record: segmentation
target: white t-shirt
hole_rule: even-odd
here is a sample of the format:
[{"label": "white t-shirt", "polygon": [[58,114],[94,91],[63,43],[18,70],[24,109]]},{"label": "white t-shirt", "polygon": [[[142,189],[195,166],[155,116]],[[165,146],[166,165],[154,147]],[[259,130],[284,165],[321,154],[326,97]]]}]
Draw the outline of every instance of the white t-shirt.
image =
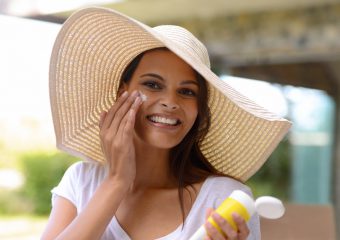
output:
[{"label": "white t-shirt", "polygon": [[[220,203],[231,194],[233,190],[239,189],[251,195],[250,189],[242,183],[227,177],[210,177],[205,180],[195,201],[186,219],[184,228],[182,230],[182,224],[175,230],[167,235],[160,238],[157,240],[188,240],[194,233],[205,221],[205,214],[208,207],[217,208]],[[104,179],[107,173],[106,168],[100,164],[93,162],[78,162],[70,166],[65,173],[58,186],[52,189],[52,206],[53,206],[56,195],[62,196],[70,201],[76,207],[78,214],[84,209],[99,185]],[[123,229],[115,217],[113,217],[100,240],[132,240]],[[259,217],[255,213],[248,222],[248,226],[250,230],[250,234],[247,240],[257,240],[261,239],[260,232]]]}]

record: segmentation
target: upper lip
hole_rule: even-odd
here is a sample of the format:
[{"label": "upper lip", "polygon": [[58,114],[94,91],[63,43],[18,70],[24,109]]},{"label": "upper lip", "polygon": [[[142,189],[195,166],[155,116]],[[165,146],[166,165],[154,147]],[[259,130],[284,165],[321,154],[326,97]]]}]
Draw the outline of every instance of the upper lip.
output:
[{"label": "upper lip", "polygon": [[169,115],[165,114],[156,113],[154,114],[148,114],[146,117],[156,116],[170,119],[174,119],[178,121],[176,122],[182,123],[182,120],[178,117],[173,115]]}]

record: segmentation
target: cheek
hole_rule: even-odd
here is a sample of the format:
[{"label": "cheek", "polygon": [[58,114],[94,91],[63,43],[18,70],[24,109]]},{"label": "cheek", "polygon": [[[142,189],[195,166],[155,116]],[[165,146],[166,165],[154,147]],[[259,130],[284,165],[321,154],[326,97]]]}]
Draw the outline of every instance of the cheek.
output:
[{"label": "cheek", "polygon": [[187,106],[187,113],[188,119],[190,123],[190,128],[193,125],[198,115],[198,108],[197,103],[192,104],[191,106]]}]

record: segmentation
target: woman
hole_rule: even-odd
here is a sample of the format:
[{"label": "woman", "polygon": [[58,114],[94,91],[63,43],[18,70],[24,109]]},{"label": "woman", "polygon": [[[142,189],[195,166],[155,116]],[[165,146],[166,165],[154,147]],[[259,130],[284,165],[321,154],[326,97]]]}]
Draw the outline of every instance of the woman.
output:
[{"label": "woman", "polygon": [[[107,9],[90,8],[79,11],[68,19],[57,38],[51,58],[50,85],[51,104],[58,148],[91,161],[77,163],[69,168],[59,185],[53,191],[53,206],[48,224],[41,239],[187,239],[204,223],[210,239],[260,239],[258,216],[253,216],[247,224],[238,214],[233,216],[239,231],[234,231],[227,222],[212,210],[236,188],[251,194],[250,190],[242,183],[258,169],[288,129],[290,124],[266,111],[233,90],[209,70],[210,64],[206,49],[192,34],[177,26],[162,26],[151,28],[118,13]],[[222,229],[222,233],[217,231],[206,219],[210,214]]]}]

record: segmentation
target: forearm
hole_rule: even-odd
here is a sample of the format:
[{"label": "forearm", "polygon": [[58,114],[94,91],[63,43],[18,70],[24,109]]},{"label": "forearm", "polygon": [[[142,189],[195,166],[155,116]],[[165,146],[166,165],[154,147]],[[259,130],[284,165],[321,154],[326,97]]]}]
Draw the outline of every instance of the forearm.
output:
[{"label": "forearm", "polygon": [[109,223],[117,210],[127,191],[127,186],[112,179],[106,179],[96,191],[92,198],[86,207],[72,222],[56,239],[60,239],[64,240],[69,239],[87,239],[91,240],[96,239],[100,239],[106,228]]}]

